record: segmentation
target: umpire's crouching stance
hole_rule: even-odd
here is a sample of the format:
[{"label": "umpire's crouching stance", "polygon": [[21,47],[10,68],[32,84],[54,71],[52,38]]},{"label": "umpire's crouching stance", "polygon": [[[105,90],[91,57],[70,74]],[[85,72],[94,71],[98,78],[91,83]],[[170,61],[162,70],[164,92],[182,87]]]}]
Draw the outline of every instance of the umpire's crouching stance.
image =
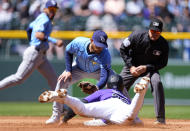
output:
[{"label": "umpire's crouching stance", "polygon": [[160,79],[160,75],[158,71],[167,65],[168,59],[168,54],[169,50],[168,43],[160,34],[162,32],[163,24],[159,19],[155,18],[151,21],[148,31],[134,31],[129,37],[124,40],[120,48],[121,57],[122,57],[125,63],[125,65],[120,75],[123,77],[125,89],[124,87],[124,93],[126,92],[126,88],[128,91],[132,85],[138,78],[147,74],[148,73],[150,73],[151,85],[151,90],[153,97],[154,95],[155,111],[157,119],[158,120],[154,123],[157,124],[165,124],[165,100],[163,87],[162,83]]}]

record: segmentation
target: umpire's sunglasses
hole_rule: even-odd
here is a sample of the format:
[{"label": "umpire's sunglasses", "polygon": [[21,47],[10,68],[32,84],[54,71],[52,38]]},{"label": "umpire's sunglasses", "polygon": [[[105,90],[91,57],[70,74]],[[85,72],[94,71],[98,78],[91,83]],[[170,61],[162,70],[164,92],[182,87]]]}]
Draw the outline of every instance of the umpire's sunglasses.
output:
[{"label": "umpire's sunglasses", "polygon": [[153,30],[151,30],[149,31],[153,34],[160,34],[161,32]]}]

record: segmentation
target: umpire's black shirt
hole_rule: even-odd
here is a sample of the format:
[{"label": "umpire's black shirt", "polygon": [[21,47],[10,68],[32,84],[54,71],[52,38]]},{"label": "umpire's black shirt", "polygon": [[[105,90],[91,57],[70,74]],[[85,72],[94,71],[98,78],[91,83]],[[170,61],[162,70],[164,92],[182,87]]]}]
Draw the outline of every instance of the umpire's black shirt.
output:
[{"label": "umpire's black shirt", "polygon": [[153,41],[149,38],[148,31],[134,31],[129,37],[124,40],[120,48],[121,57],[122,57],[127,67],[129,68],[132,66],[146,65],[147,67],[147,72],[152,71],[156,71],[166,66],[168,61],[168,57],[169,49],[168,43],[161,35],[158,40],[154,41]]}]

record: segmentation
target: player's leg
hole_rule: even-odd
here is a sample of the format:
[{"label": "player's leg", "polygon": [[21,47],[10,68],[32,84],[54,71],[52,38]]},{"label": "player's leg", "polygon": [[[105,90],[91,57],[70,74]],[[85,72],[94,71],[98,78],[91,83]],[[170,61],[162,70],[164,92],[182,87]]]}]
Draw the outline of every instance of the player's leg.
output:
[{"label": "player's leg", "polygon": [[142,77],[139,83],[136,84],[134,88],[134,92],[136,92],[136,93],[130,105],[130,109],[128,118],[129,120],[132,119],[132,120],[135,119],[135,118],[139,112],[142,106],[144,101],[144,97],[148,88],[148,86],[150,82],[150,78],[148,77]]},{"label": "player's leg", "polygon": [[[70,108],[68,108],[66,113],[63,118],[62,122],[65,123],[69,121],[71,119],[76,115],[72,109]],[[82,72],[84,78],[89,78],[99,80],[100,76],[100,70],[97,71],[92,73]],[[82,101],[83,102],[85,103],[86,102]]]},{"label": "player's leg", "polygon": [[9,88],[7,87],[15,86],[22,83],[24,80],[28,78],[37,66],[41,61],[39,60],[41,60],[39,56],[40,54],[36,51],[34,47],[28,47],[25,51],[23,57],[23,59],[21,63],[18,68],[16,73],[7,77],[0,81],[0,89]]},{"label": "player's leg", "polygon": [[151,90],[153,97],[154,95],[154,100],[155,112],[157,120],[155,123],[158,124],[156,123],[161,124],[165,124],[165,99],[163,86],[161,81],[160,76],[158,72],[156,72],[152,74],[151,77]]},{"label": "player's leg", "polygon": [[42,64],[37,67],[39,68],[37,68],[40,73],[45,77],[48,82],[48,86],[49,85],[51,90],[54,91],[57,83],[57,76],[55,71],[46,58],[44,56],[44,60]]},{"label": "player's leg", "polygon": [[113,111],[116,111],[122,107],[120,106],[112,106],[116,104],[119,105],[124,103],[119,99],[115,98],[113,98],[106,100],[103,101],[90,103],[86,104],[84,103],[79,99],[78,98],[67,95],[67,93],[66,89],[59,89],[61,90],[53,91],[46,91],[39,96],[39,100],[41,103],[48,102],[57,101],[55,102],[64,103],[68,105],[68,106],[72,108],[72,109],[75,113],[80,115],[83,116],[92,117],[101,118],[109,120],[111,115]]},{"label": "player's leg", "polygon": [[[85,73],[87,72],[84,72],[76,67],[75,65],[72,69],[72,80],[70,81],[68,81],[64,83],[64,81],[58,81],[56,87],[55,91],[56,90],[58,90],[62,88],[66,89],[73,84],[84,78],[85,78]],[[46,124],[51,124],[59,122],[61,116],[64,109],[63,110],[64,105],[60,103],[56,102],[54,102],[53,105],[53,112],[51,117],[46,122]]]},{"label": "player's leg", "polygon": [[[76,115],[73,110],[69,107],[67,105],[67,108],[65,110],[64,116],[60,124],[62,123],[66,123],[71,119],[76,116]],[[88,102],[83,100],[83,99],[81,100],[83,103],[87,103]]]},{"label": "player's leg", "polygon": [[[136,91],[134,92],[138,91],[135,95],[133,99],[132,100],[131,104],[127,105],[129,104],[122,105],[125,106],[125,110],[121,110],[113,113],[111,119],[113,121],[117,122],[118,124],[122,124],[126,122],[130,122],[130,123],[134,121],[136,118],[137,120],[137,116],[143,104],[145,94],[148,88],[147,89],[148,85],[149,82],[147,81],[143,82],[145,81],[141,79],[140,84],[136,84],[135,87]],[[149,78],[148,80],[150,81]],[[143,84],[145,85],[142,85]]]},{"label": "player's leg", "polygon": [[[62,122],[66,123],[67,122],[71,119],[76,115],[72,109],[70,108],[68,108],[66,113],[63,118]],[[98,71],[90,73],[83,72],[84,78],[89,78],[99,80],[100,78],[100,70],[98,70]],[[115,72],[112,70],[111,69],[109,73],[108,71],[109,75],[113,75]],[[93,119],[93,121],[96,120],[98,119]],[[81,101],[84,103],[87,103],[83,101]]]}]

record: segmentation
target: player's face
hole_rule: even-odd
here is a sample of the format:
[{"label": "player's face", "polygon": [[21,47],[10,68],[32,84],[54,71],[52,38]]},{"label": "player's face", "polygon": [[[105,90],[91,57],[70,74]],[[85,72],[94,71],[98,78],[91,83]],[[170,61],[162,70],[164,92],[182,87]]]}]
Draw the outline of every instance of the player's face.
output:
[{"label": "player's face", "polygon": [[156,41],[160,36],[161,32],[153,30],[149,30],[149,36],[151,40]]},{"label": "player's face", "polygon": [[53,19],[57,11],[57,8],[55,7],[48,7],[48,15],[51,20]]},{"label": "player's face", "polygon": [[101,47],[97,47],[92,40],[90,48],[92,49],[90,49],[92,53],[93,52],[97,54],[100,54],[102,52],[103,48]]}]

